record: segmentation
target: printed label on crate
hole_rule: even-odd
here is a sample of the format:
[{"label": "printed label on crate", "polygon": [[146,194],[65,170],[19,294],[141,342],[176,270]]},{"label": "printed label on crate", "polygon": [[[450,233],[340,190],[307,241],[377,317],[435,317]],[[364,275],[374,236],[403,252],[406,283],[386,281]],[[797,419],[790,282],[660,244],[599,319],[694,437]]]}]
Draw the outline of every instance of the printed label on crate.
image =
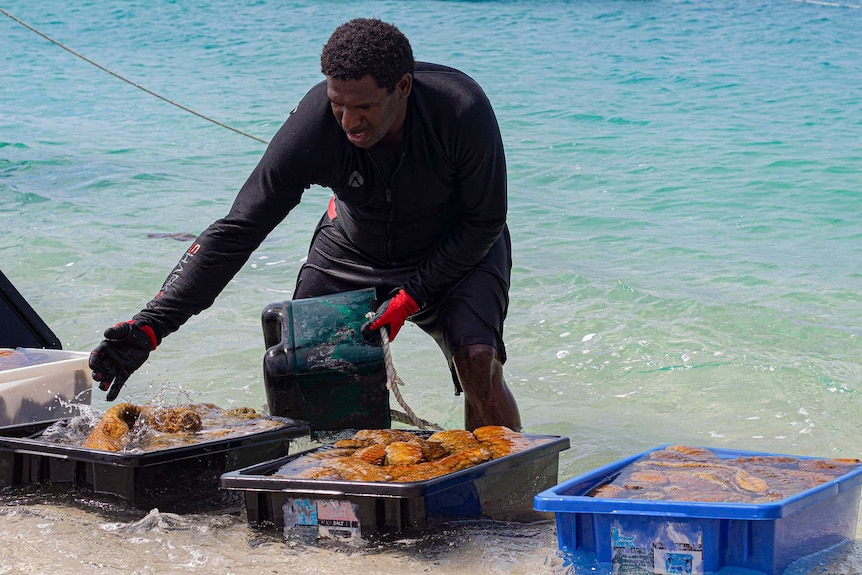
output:
[{"label": "printed label on crate", "polygon": [[700,574],[704,573],[702,562],[702,551],[671,551],[663,549],[656,549],[654,553],[654,573],[658,575],[677,575]]},{"label": "printed label on crate", "polygon": [[684,524],[669,522],[649,525],[649,528],[624,528],[618,520],[611,527],[612,558],[611,562],[613,575],[703,575],[703,531]]},{"label": "printed label on crate", "polygon": [[317,500],[318,531],[321,536],[342,539],[359,539],[361,535],[361,526],[356,513],[356,506],[349,501],[337,500]]},{"label": "printed label on crate", "polygon": [[295,527],[312,526],[316,527],[318,524],[317,502],[306,499],[288,499],[283,506],[284,527],[289,529]]}]

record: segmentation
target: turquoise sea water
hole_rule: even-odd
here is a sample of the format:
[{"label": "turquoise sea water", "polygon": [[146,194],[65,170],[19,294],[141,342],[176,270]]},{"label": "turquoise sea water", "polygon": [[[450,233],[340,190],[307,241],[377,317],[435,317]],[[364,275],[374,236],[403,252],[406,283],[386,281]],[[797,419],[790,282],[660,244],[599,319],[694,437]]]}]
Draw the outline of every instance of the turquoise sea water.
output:
[{"label": "turquoise sea water", "polygon": [[[682,443],[804,455],[861,457],[862,331],[862,10],[857,4],[763,0],[739,2],[609,1],[207,2],[113,0],[78,2],[5,0],[0,7],[100,64],[158,94],[259,138],[269,139],[305,91],[319,79],[319,50],[334,27],[353,16],[375,16],[397,24],[411,40],[416,57],[461,68],[482,83],[497,111],[507,151],[514,260],[505,373],[520,405],[526,431],[569,436],[574,447],[560,457],[561,479],[663,443]],[[66,349],[90,351],[105,327],[132,316],[157,290],[187,244],[147,234],[198,233],[226,211],[265,145],[207,122],[116,79],[0,14],[0,267],[60,337]],[[176,396],[225,405],[263,406],[261,311],[267,303],[289,298],[313,228],[330,194],[311,188],[300,205],[253,256],[215,304],[166,341],[123,391],[130,401]],[[121,536],[89,512],[52,504],[0,507],[9,573],[51,572],[49,555],[60,556],[96,532],[113,543],[114,555],[91,542],[90,560],[117,569],[147,552],[153,572],[259,572],[343,572],[345,556],[256,541],[242,524],[204,516],[172,531]],[[393,551],[348,556],[357,569],[487,573],[550,573],[560,570],[552,524],[525,532],[483,528],[458,542],[459,558],[438,551],[427,562]],[[419,416],[450,428],[462,426],[461,398],[454,397],[442,357],[428,338],[409,325],[392,348],[406,399]],[[862,546],[855,542],[837,560],[816,573],[862,573]],[[67,561],[57,572],[90,573],[85,559]],[[16,533],[49,554],[28,553]],[[49,523],[66,537],[63,545],[42,526]]]}]

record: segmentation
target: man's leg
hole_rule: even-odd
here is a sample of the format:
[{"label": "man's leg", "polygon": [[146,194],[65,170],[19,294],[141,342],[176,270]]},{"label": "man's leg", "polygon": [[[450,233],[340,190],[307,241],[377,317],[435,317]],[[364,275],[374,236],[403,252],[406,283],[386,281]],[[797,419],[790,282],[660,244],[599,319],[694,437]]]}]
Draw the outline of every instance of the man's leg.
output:
[{"label": "man's leg", "polygon": [[521,423],[519,411],[516,402],[503,377],[503,366],[494,347],[486,344],[473,344],[459,348],[453,356],[458,376],[465,395],[465,429],[472,430],[487,425],[503,425],[515,431],[521,431]]}]

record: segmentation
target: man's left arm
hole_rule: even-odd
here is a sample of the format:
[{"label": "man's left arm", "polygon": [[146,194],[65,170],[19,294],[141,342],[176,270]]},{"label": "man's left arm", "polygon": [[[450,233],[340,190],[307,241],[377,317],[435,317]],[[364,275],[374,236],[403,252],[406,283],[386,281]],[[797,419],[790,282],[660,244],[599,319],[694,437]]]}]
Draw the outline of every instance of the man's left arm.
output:
[{"label": "man's left arm", "polygon": [[452,157],[457,169],[457,191],[460,197],[462,213],[457,223],[419,267],[415,276],[402,287],[422,307],[434,301],[447,288],[462,278],[483,259],[502,232],[506,224],[507,202],[507,178],[505,156],[499,127],[489,102],[483,97],[462,113],[455,130],[451,133]]}]

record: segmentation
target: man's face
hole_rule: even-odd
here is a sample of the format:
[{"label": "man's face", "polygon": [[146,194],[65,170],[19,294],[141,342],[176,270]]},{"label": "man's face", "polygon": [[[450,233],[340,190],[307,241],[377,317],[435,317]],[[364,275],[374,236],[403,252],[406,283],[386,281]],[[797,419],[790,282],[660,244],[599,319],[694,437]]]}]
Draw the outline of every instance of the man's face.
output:
[{"label": "man's face", "polygon": [[379,142],[395,146],[400,143],[401,131],[406,114],[406,105],[412,84],[412,76],[406,73],[392,92],[379,87],[373,77],[368,75],[358,80],[340,80],[327,76],[327,93],[334,116],[344,130],[349,141],[360,148],[369,148]]}]

